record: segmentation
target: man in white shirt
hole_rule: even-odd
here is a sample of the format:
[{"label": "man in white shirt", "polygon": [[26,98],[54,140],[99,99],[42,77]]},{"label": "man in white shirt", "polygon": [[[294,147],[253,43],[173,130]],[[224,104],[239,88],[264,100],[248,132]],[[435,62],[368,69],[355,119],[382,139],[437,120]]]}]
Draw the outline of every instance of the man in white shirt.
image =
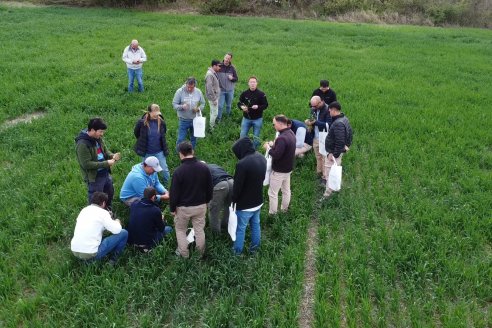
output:
[{"label": "man in white shirt", "polygon": [[143,63],[147,61],[147,57],[143,48],[139,46],[138,40],[132,40],[130,45],[125,48],[122,56],[122,60],[126,63],[127,67],[128,77],[129,82],[128,85],[128,91],[129,93],[133,92],[133,85],[135,77],[137,78],[138,86],[138,92],[144,92],[143,77]]},{"label": "man in white shirt", "polygon": [[[120,220],[113,220],[109,212],[105,209],[108,198],[107,194],[100,192],[94,192],[91,200],[91,204],[83,209],[78,215],[73,237],[71,241],[71,249],[74,255],[78,258],[87,261],[101,260],[107,255],[111,256],[109,263],[113,266],[125,247],[128,236],[128,232],[122,228]],[[114,234],[103,239],[102,236],[105,229]]]}]

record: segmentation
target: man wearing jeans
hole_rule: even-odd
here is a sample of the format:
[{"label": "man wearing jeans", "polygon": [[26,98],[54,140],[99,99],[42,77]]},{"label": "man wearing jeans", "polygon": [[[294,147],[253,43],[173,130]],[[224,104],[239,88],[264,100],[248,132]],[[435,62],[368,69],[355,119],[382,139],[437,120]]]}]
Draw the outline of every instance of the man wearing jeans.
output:
[{"label": "man wearing jeans", "polygon": [[139,46],[138,40],[132,40],[130,45],[125,48],[123,52],[122,59],[127,65],[128,81],[129,79],[128,88],[129,93],[133,92],[133,86],[135,77],[137,78],[138,86],[138,92],[144,92],[143,77],[143,63],[147,61],[147,57],[145,53],[144,49]]},{"label": "man wearing jeans", "polygon": [[[227,53],[224,57],[224,59],[220,66],[220,69],[217,75],[219,80],[220,90],[219,106],[218,111],[217,121],[221,120],[223,114],[230,115],[232,102],[234,95],[235,84],[238,80],[237,72],[232,62],[232,53]],[[226,107],[226,111],[224,114],[224,105]]]},{"label": "man wearing jeans", "polygon": [[108,195],[108,199],[106,205],[111,208],[114,192],[113,181],[110,172],[111,167],[121,158],[120,153],[112,153],[106,149],[104,142],[102,138],[107,128],[107,126],[101,118],[93,118],[89,120],[87,129],[82,130],[75,139],[76,145],[76,152],[77,158],[84,181],[87,183],[88,191],[88,202],[90,205],[93,193],[97,191],[104,192]]},{"label": "man wearing jeans", "polygon": [[238,107],[243,113],[243,117],[241,127],[240,138],[246,137],[252,126],[254,137],[253,143],[255,150],[260,144],[260,133],[263,121],[262,115],[264,110],[266,110],[268,106],[268,102],[265,94],[261,90],[257,89],[257,84],[258,82],[256,76],[249,77],[248,83],[249,89],[243,92],[239,98]]},{"label": "man wearing jeans", "polygon": [[179,119],[178,128],[178,135],[176,143],[176,148],[181,142],[185,140],[189,131],[191,143],[194,149],[196,146],[196,137],[194,136],[193,119],[197,114],[199,112],[203,111],[205,104],[203,93],[196,86],[196,79],[193,77],[189,77],[184,85],[176,91],[172,103],[173,107],[176,111]]},{"label": "man wearing jeans", "polygon": [[284,115],[276,115],[273,120],[273,125],[275,129],[279,134],[275,141],[270,141],[264,144],[264,148],[269,151],[269,154],[272,158],[272,171],[270,175],[270,179],[268,192],[269,198],[269,214],[272,215],[276,214],[278,210],[278,194],[281,189],[282,193],[282,197],[281,212],[287,212],[291,197],[290,182],[290,176],[294,166],[295,153],[296,147],[296,139],[295,135],[288,125],[289,121]]},{"label": "man wearing jeans", "polygon": [[266,160],[264,156],[255,151],[252,141],[249,137],[242,137],[232,147],[233,152],[239,160],[235,167],[232,201],[236,206],[237,221],[236,238],[233,248],[236,255],[240,255],[243,249],[246,229],[249,223],[251,227],[251,243],[249,248],[250,254],[254,254],[258,249],[260,245],[261,236],[260,221],[260,211],[263,204],[263,182],[266,172]]},{"label": "man wearing jeans", "polygon": [[181,160],[181,164],[173,173],[170,194],[170,212],[174,215],[174,219],[178,247],[176,254],[185,258],[189,257],[188,243],[186,236],[188,225],[191,220],[196,240],[196,246],[203,258],[205,254],[205,235],[204,230],[207,205],[212,198],[213,188],[211,174],[207,166],[195,157],[191,143],[186,140],[178,145],[179,156]]},{"label": "man wearing jeans", "polygon": [[[71,241],[71,249],[74,255],[78,258],[87,261],[101,260],[107,255],[111,256],[109,263],[114,265],[125,247],[128,236],[128,232],[122,228],[120,220],[113,220],[110,214],[106,209],[108,198],[107,194],[100,192],[95,192],[92,197],[91,204],[83,209],[78,215],[73,237]],[[103,239],[102,238],[105,229],[114,234]]]}]

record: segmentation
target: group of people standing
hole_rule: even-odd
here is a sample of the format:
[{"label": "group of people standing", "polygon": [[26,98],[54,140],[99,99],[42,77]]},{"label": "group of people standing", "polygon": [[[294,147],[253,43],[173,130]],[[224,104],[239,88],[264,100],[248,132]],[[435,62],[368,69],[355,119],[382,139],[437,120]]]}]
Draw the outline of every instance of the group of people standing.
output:
[{"label": "group of people standing", "polygon": [[[320,88],[315,90],[310,101],[310,118],[304,121],[290,119],[283,115],[276,115],[272,121],[276,134],[275,140],[264,142],[263,147],[268,156],[259,153],[260,133],[263,123],[263,111],[267,109],[268,103],[265,93],[257,88],[258,80],[254,75],[248,79],[248,89],[241,94],[237,106],[242,113],[240,137],[231,148],[238,160],[234,174],[230,175],[220,165],[199,161],[195,155],[196,139],[193,135],[193,118],[204,109],[205,101],[203,94],[196,86],[197,80],[191,76],[175,93],[172,104],[178,115],[178,135],[176,143],[176,150],[181,161],[171,177],[166,159],[169,154],[166,137],[167,127],[157,104],[150,104],[145,113],[137,122],[134,128],[135,141],[134,151],[142,158],[142,162],[135,164],[123,183],[119,196],[121,201],[131,209],[127,232],[111,213],[114,190],[110,169],[122,156],[118,153],[111,153],[105,146],[102,136],[108,127],[101,118],[93,118],[75,139],[77,157],[84,180],[87,184],[89,205],[81,211],[78,217],[71,246],[74,256],[86,261],[94,261],[110,255],[110,263],[115,263],[127,242],[146,253],[174,229],[167,224],[158,203],[169,202],[170,211],[173,216],[177,242],[176,255],[189,258],[187,230],[191,221],[196,246],[202,257],[206,255],[205,238],[206,213],[208,208],[211,229],[215,233],[221,233],[227,230],[230,203],[234,204],[237,217],[236,237],[232,251],[238,255],[243,251],[246,228],[250,224],[251,234],[250,253],[256,253],[261,241],[260,212],[263,202],[263,185],[268,175],[269,215],[278,214],[278,194],[282,192],[281,213],[288,210],[291,198],[290,179],[296,156],[301,157],[314,147],[320,181],[326,186],[324,196],[329,197],[332,193],[325,180],[334,161],[341,165],[342,154],[349,150],[352,137],[352,130],[337,101],[335,92],[329,88],[328,81],[321,80]],[[237,73],[231,62],[233,54],[227,53],[222,63],[213,59],[205,77],[206,96],[210,106],[210,128],[214,129],[224,115],[230,115]],[[137,77],[139,92],[143,91],[142,64],[148,58],[136,39],[123,52],[123,60],[127,63],[129,81],[128,92],[133,91],[133,79]],[[324,143],[327,156],[320,152],[320,132],[328,132]],[[102,239],[104,230],[110,231],[113,235]],[[248,138],[248,132],[253,127],[253,138]],[[267,157],[271,157],[271,166],[267,169]],[[191,141],[185,140],[189,132]],[[170,190],[164,187],[170,182]]]}]

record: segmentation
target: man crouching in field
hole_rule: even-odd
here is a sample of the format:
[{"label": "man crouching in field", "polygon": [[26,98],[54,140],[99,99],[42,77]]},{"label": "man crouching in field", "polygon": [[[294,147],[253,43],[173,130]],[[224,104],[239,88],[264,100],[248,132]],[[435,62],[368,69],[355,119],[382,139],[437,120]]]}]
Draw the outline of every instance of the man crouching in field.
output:
[{"label": "man crouching in field", "polygon": [[[107,255],[111,256],[109,263],[113,266],[125,247],[128,236],[128,232],[122,228],[120,220],[113,220],[110,214],[106,209],[106,205],[108,201],[108,195],[102,192],[94,192],[91,200],[91,204],[82,210],[77,218],[74,235],[71,241],[71,249],[73,253],[77,258],[90,262],[103,259]],[[102,236],[105,229],[114,234],[103,239]]]}]

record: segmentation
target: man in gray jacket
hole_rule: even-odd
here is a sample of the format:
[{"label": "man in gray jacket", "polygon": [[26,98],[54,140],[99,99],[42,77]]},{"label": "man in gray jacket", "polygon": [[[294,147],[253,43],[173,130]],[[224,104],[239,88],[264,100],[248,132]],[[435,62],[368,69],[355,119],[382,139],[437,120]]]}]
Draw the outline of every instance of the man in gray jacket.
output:
[{"label": "man in gray jacket", "polygon": [[206,96],[209,102],[210,110],[210,126],[212,130],[215,126],[218,112],[218,104],[220,93],[219,81],[216,73],[220,70],[220,61],[214,59],[211,63],[211,67],[209,67],[207,71],[205,76]]},{"label": "man in gray jacket", "polygon": [[238,80],[237,72],[232,62],[232,53],[226,53],[223,61],[220,66],[220,69],[217,75],[219,80],[220,90],[219,106],[217,120],[220,121],[222,117],[224,106],[226,107],[226,113],[228,117],[231,113],[231,109],[232,101],[234,96],[235,84]]},{"label": "man in gray jacket", "polygon": [[202,111],[205,105],[203,94],[196,86],[196,79],[193,77],[189,77],[184,85],[177,90],[172,101],[173,108],[177,111],[179,121],[178,128],[178,134],[176,146],[180,143],[185,140],[188,132],[190,133],[190,140],[194,149],[196,146],[196,139],[194,136],[193,123],[193,119],[198,112]]}]

